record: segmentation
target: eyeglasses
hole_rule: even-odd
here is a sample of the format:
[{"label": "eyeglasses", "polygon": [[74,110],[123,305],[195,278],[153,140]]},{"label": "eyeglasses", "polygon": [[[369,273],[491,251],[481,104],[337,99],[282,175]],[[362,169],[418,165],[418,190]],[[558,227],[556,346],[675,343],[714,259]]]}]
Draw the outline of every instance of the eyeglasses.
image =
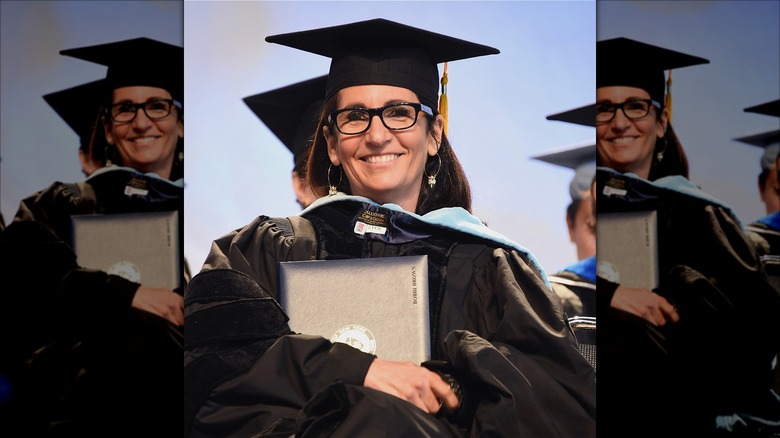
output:
[{"label": "eyeglasses", "polygon": [[394,103],[382,107],[370,109],[364,108],[347,108],[334,111],[329,115],[328,120],[329,125],[335,121],[337,129],[343,134],[348,135],[353,135],[360,134],[368,130],[374,116],[378,116],[386,128],[390,130],[401,130],[410,128],[415,125],[420,110],[432,118],[433,113],[430,107],[421,103]]},{"label": "eyeglasses", "polygon": [[170,113],[173,106],[180,107],[180,104],[171,99],[152,99],[142,103],[123,102],[112,105],[108,110],[109,115],[114,122],[125,123],[133,121],[136,117],[138,109],[142,109],[147,117],[152,120],[158,120],[167,117]]},{"label": "eyeglasses", "polygon": [[658,102],[651,99],[631,99],[620,103],[598,103],[596,106],[596,123],[602,123],[609,122],[613,120],[618,109],[621,109],[626,117],[631,121],[642,119],[648,115],[651,107],[654,106],[660,110],[661,106]]}]

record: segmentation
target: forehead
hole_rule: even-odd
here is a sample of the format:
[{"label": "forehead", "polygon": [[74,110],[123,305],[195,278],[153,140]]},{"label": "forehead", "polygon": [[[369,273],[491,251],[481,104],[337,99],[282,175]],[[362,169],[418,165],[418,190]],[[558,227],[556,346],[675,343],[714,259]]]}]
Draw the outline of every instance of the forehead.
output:
[{"label": "forehead", "polygon": [[112,102],[131,101],[141,103],[153,98],[171,99],[171,95],[169,92],[162,88],[146,86],[128,86],[114,89],[112,93]]},{"label": "forehead", "polygon": [[369,107],[378,107],[394,101],[402,101],[415,103],[419,101],[416,94],[412,91],[408,89],[400,87],[384,85],[360,85],[343,88],[337,94],[337,105],[357,105]]},{"label": "forehead", "polygon": [[598,87],[596,93],[596,100],[599,102],[607,101],[616,102],[621,102],[631,98],[637,98],[646,99],[650,98],[649,92],[641,88],[625,86],[606,86],[604,87]]}]

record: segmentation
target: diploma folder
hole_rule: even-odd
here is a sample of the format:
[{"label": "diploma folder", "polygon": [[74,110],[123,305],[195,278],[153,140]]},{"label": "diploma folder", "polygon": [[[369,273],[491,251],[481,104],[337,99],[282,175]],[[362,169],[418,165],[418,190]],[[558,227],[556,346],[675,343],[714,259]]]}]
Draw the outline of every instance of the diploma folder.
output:
[{"label": "diploma folder", "polygon": [[431,358],[430,339],[427,255],[372,258],[281,262],[279,270],[279,302],[289,317],[289,328],[297,333],[322,336],[334,342],[342,342],[386,360],[407,361],[419,364]]},{"label": "diploma folder", "polygon": [[598,213],[597,218],[597,273],[601,277],[627,287],[642,288],[652,290],[658,286],[658,260],[657,215],[656,211],[635,211],[629,212]]},{"label": "diploma folder", "polygon": [[172,290],[179,288],[183,271],[180,262],[179,226],[178,211],[159,212],[76,215],[71,216],[72,234],[72,244],[79,266],[86,268],[97,269],[120,276],[148,287],[164,288]]}]

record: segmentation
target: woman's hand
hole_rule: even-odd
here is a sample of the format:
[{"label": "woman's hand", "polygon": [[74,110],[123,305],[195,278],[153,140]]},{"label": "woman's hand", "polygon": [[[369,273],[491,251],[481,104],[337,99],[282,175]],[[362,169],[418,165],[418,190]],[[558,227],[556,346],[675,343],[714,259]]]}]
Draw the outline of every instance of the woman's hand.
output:
[{"label": "woman's hand", "polygon": [[184,322],[183,309],[183,297],[180,295],[170,290],[162,288],[153,288],[141,286],[137,290],[132,302],[132,307],[152,313],[165,319],[178,326],[183,326]]},{"label": "woman's hand", "polygon": [[637,315],[645,319],[654,325],[659,326],[665,325],[668,321],[677,322],[680,316],[674,306],[663,297],[647,289],[619,286],[616,290],[609,306]]},{"label": "woman's hand", "polygon": [[365,377],[364,386],[387,393],[408,401],[428,413],[435,414],[443,407],[455,412],[459,403],[457,396],[446,382],[437,374],[421,366],[408,362],[396,362],[377,359],[372,362]]}]

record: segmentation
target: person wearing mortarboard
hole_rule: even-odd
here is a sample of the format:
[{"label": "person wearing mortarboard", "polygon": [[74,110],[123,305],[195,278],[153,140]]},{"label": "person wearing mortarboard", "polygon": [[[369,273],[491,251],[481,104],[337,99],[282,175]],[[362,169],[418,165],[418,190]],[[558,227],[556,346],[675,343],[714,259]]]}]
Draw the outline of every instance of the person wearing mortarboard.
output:
[{"label": "person wearing mortarboard", "polygon": [[[141,279],[124,276],[119,270],[102,271],[81,266],[71,246],[71,215],[177,211],[182,227],[183,217],[183,48],[144,37],[60,51],[62,55],[108,66],[105,78],[86,86],[89,96],[83,101],[61,102],[62,94],[46,96],[55,109],[70,106],[74,112],[63,116],[82,138],[103,136],[103,147],[90,149],[92,161],[101,166],[84,181],[72,183],[56,182],[21,201],[15,217],[3,233],[0,256],[6,269],[3,290],[11,292],[3,309],[14,314],[1,316],[0,321],[16,321],[13,327],[2,327],[4,355],[13,371],[9,421],[2,424],[35,435],[97,436],[104,434],[123,436],[181,436],[181,360],[183,336],[183,290],[189,275],[186,260],[180,259],[182,268],[181,287],[176,290],[143,284]],[[75,99],[86,90],[78,88],[65,93]],[[98,92],[98,107],[89,99]]]},{"label": "person wearing mortarboard", "polygon": [[[197,322],[199,329],[186,331],[185,385],[193,396],[186,399],[185,426],[191,436],[275,434],[283,435],[400,436],[468,436],[489,430],[496,436],[595,436],[595,371],[578,351],[577,341],[542,269],[528,250],[488,228],[471,213],[471,195],[467,179],[446,136],[445,111],[437,105],[440,80],[437,64],[498,53],[498,49],[381,19],[377,19],[268,37],[266,41],[331,57],[323,111],[308,155],[306,178],[319,199],[296,216],[280,220],[261,216],[250,224],[215,240],[201,272],[194,276],[185,293],[185,325]],[[278,263],[289,260],[374,258],[424,254],[428,256],[432,362],[392,362],[320,336],[291,333],[284,314],[276,304]],[[266,315],[262,320],[230,324],[218,317],[221,307],[237,312],[250,306]],[[216,367],[199,366],[211,360]]]},{"label": "person wearing mortarboard", "polygon": [[104,164],[93,162],[92,148],[94,142],[96,147],[100,147],[104,150],[107,145],[102,130],[95,130],[96,126],[101,126],[100,120],[102,104],[102,95],[106,87],[105,78],[44,95],[44,99],[79,137],[78,157],[84,174],[87,177]]},{"label": "person wearing mortarboard", "polygon": [[[758,177],[758,187],[762,202],[765,204],[765,212],[768,215],[780,210],[780,195],[778,195],[775,167],[775,159],[780,149],[780,128],[767,131],[734,139],[749,145],[763,149],[763,153],[760,159],[760,165],[761,171]],[[780,99],[773,101],[745,108],[744,111],[754,113],[762,114],[770,116],[780,117]]]},{"label": "person wearing mortarboard", "polygon": [[314,133],[317,127],[324,102],[324,97],[327,75],[321,76],[262,93],[249,96],[243,99],[257,117],[261,119],[293,155],[292,184],[296,197],[296,201],[303,209],[309,206],[317,197],[305,183],[306,156]]},{"label": "person wearing mortarboard", "polygon": [[[548,277],[555,290],[563,300],[569,317],[580,316],[595,317],[596,241],[594,207],[590,189],[594,179],[596,166],[595,143],[591,140],[532,157],[532,158],[576,171],[569,185],[569,193],[572,200],[566,211],[566,221],[570,239],[576,246],[578,261],[562,268]],[[595,127],[595,105],[592,104],[549,116],[547,120],[556,120],[588,126]]]},{"label": "person wearing mortarboard", "polygon": [[[776,161],[780,147],[780,128],[759,133],[735,139],[741,142],[762,148],[764,152],[760,161],[762,171],[759,177],[759,188],[762,200],[766,206],[766,215],[747,225],[751,237],[757,237],[756,242],[764,253],[776,254],[780,253],[780,243],[774,233],[780,231],[780,214],[778,214],[778,203],[780,203],[779,188],[777,177]],[[761,114],[769,116],[780,117],[780,99],[746,108],[743,111]]]},{"label": "person wearing mortarboard", "polygon": [[657,238],[658,284],[652,291],[632,284],[602,263],[601,249],[597,258],[597,278],[599,326],[599,407],[603,419],[599,431],[645,436],[673,435],[708,436],[729,429],[754,427],[749,418],[760,417],[778,408],[769,389],[771,363],[780,341],[780,298],[764,275],[757,253],[747,238],[742,222],[727,205],[700,190],[688,180],[687,157],[671,126],[671,93],[663,71],[710,62],[705,59],[626,38],[597,41],[596,141],[598,166],[596,180],[598,239],[610,232],[598,218],[601,214],[653,210],[657,215]]}]

